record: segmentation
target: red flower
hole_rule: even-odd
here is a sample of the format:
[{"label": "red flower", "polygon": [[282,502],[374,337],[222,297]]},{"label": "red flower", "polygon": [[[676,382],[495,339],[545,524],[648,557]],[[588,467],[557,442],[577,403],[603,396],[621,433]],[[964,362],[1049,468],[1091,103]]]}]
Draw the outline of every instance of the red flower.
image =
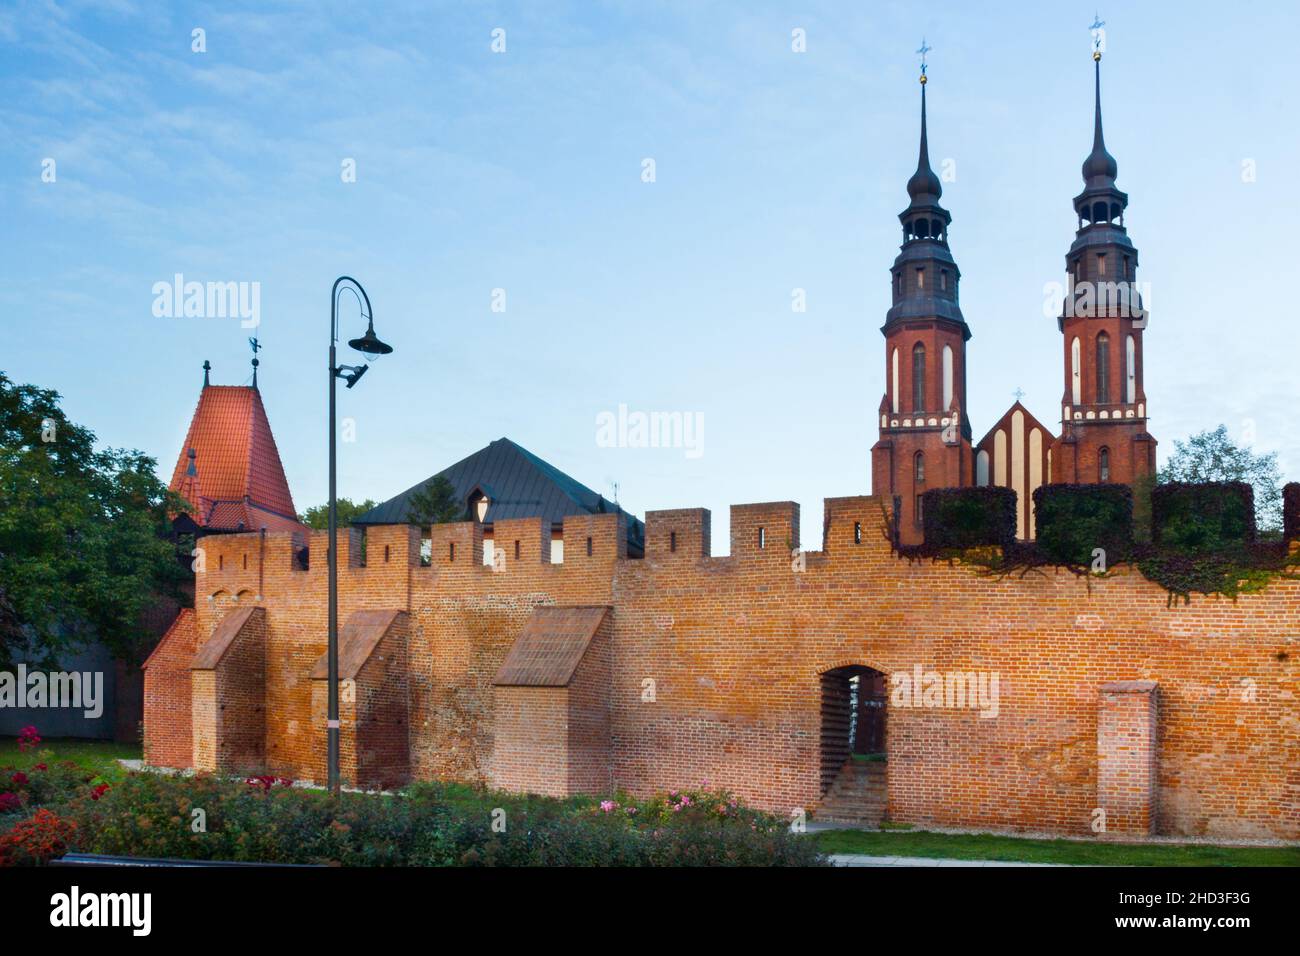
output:
[{"label": "red flower", "polygon": [[21,729],[18,742],[19,749],[24,752],[29,749],[34,748],[41,740],[34,725],[30,725]]},{"label": "red flower", "polygon": [[14,785],[21,786],[28,784],[28,778],[26,774],[21,771],[17,771],[12,775],[11,780]]},{"label": "red flower", "polygon": [[29,819],[16,824],[8,833],[0,834],[0,866],[28,863],[42,864],[65,851],[68,845],[76,836],[77,826],[74,821],[63,819],[47,809],[41,808]]},{"label": "red flower", "polygon": [[21,799],[17,794],[6,792],[0,794],[0,812],[9,812],[17,810],[21,807]]},{"label": "red flower", "polygon": [[92,790],[91,795],[92,800],[98,800],[106,792],[111,788],[107,783],[101,783]]},{"label": "red flower", "polygon": [[39,763],[34,765],[33,769],[40,771],[46,771],[48,768],[45,763]]}]

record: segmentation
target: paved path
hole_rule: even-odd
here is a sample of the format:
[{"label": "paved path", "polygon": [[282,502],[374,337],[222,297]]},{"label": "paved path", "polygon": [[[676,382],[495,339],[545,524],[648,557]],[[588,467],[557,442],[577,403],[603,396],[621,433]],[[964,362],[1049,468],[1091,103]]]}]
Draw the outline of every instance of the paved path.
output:
[{"label": "paved path", "polygon": [[856,854],[833,854],[828,857],[833,865],[845,867],[1046,867],[1065,866],[1064,864],[1028,863],[988,860],[968,860],[897,856],[875,856]]}]

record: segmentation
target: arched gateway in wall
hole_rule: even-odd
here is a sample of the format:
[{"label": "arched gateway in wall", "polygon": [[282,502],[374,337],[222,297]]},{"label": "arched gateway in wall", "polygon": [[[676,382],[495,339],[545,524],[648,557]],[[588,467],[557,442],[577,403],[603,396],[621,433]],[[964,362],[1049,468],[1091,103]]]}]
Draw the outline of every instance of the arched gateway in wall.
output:
[{"label": "arched gateway in wall", "polygon": [[820,781],[821,801],[816,812],[817,819],[877,824],[883,820],[887,803],[887,719],[888,681],[884,671],[859,663],[838,665],[820,672]]}]

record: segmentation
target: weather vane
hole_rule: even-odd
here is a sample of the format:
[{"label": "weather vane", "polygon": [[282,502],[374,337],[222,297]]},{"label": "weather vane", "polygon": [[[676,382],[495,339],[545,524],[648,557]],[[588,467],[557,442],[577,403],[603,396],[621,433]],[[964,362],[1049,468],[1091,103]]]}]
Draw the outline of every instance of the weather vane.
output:
[{"label": "weather vane", "polygon": [[1090,31],[1093,38],[1093,53],[1094,59],[1099,60],[1103,52],[1105,33],[1104,31],[1105,21],[1100,20],[1099,14],[1095,12],[1094,21],[1090,26]]},{"label": "weather vane", "polygon": [[921,46],[916,52],[921,56],[921,74],[923,83],[926,75],[927,67],[926,56],[933,48],[928,46],[924,37]]},{"label": "weather vane", "polygon": [[254,388],[257,384],[257,370],[260,363],[256,355],[262,347],[259,341],[256,337],[250,337],[248,341],[253,353],[253,357],[251,362],[253,370],[252,378]]}]

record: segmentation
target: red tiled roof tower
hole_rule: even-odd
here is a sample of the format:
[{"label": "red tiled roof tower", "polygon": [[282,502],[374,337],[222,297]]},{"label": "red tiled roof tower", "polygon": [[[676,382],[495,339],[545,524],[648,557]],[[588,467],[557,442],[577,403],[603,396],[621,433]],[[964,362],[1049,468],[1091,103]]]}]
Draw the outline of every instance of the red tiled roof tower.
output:
[{"label": "red tiled roof tower", "polygon": [[205,373],[205,382],[169,485],[195,508],[192,518],[199,527],[210,532],[233,531],[305,531],[297,515],[265,409],[256,386],[222,386],[209,384]]}]

